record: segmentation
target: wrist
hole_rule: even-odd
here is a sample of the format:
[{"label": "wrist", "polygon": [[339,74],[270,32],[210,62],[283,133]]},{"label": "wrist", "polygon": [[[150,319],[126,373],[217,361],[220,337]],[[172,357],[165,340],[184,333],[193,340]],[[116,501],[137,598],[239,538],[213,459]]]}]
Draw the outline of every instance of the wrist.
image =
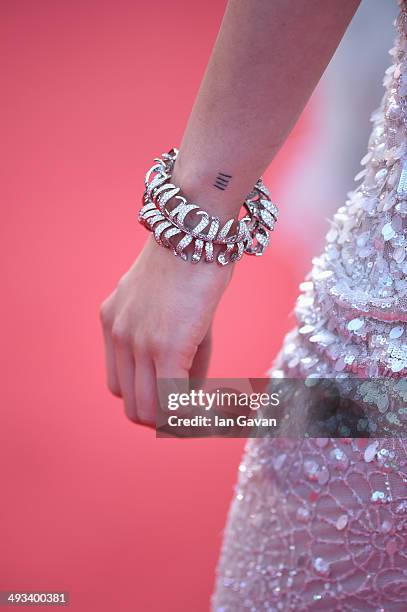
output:
[{"label": "wrist", "polygon": [[[262,255],[269,243],[269,232],[273,229],[279,211],[271,200],[269,190],[260,177],[250,191],[242,199],[246,213],[241,218],[236,214],[225,220],[218,214],[212,215],[206,203],[204,210],[194,197],[187,194],[175,166],[179,153],[178,149],[172,148],[169,152],[163,154],[162,158],[155,158],[155,163],[147,172],[145,178],[145,191],[143,195],[143,203],[137,220],[151,231],[159,244],[171,249],[184,260],[188,260],[189,246],[193,248],[191,261],[196,264],[204,258],[207,263],[216,262],[224,266],[239,260],[245,253],[251,255]],[[195,187],[201,183],[195,181],[187,183]],[[215,254],[215,247],[221,249]],[[235,212],[237,207],[234,202]]]},{"label": "wrist", "polygon": [[219,217],[221,221],[226,220],[232,217],[237,218],[245,198],[250,189],[243,196],[241,190],[231,183],[223,190],[215,186],[216,177],[214,173],[182,163],[179,156],[175,163],[171,178],[172,183],[180,187],[182,195],[189,201],[197,204],[203,209],[211,215]]},{"label": "wrist", "polygon": [[[147,240],[144,246],[145,254],[148,258],[153,257],[156,265],[159,261],[160,268],[164,267],[167,272],[175,273],[185,275],[187,268],[185,267],[191,263],[183,261],[180,257],[175,256],[171,250],[158,245],[153,235],[150,235]],[[221,277],[225,279],[227,283],[231,280],[235,266],[235,261],[226,266],[210,265],[202,258],[198,263],[193,266],[194,269],[199,270],[198,274],[211,277]],[[192,255],[194,249],[189,246],[185,250],[189,257]],[[220,247],[215,248],[216,255],[220,251]],[[193,278],[193,275],[188,275],[188,278]]]}]

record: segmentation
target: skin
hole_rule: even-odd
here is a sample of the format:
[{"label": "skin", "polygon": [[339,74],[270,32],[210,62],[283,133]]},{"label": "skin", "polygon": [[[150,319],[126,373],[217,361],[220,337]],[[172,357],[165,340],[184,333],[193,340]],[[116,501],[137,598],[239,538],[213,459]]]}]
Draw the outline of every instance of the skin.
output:
[{"label": "skin", "polygon": [[[223,221],[238,216],[242,203],[256,181],[264,172],[289,134],[332,56],[359,4],[357,0],[229,0],[220,29],[185,130],[171,180],[180,187],[186,197]],[[105,344],[107,383],[111,392],[123,399],[126,415],[133,421],[154,427],[157,401],[157,378],[193,378],[206,376],[211,347],[211,324],[218,304],[232,277],[233,265],[224,267],[203,262],[193,265],[174,256],[171,251],[157,245],[150,234],[139,257],[119,281],[116,288],[101,306],[100,313]]]}]

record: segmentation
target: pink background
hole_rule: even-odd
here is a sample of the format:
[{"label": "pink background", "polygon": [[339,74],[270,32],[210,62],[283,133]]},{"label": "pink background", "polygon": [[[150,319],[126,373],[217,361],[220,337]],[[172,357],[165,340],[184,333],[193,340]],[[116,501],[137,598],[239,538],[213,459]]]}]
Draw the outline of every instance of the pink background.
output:
[{"label": "pink background", "polygon": [[[184,441],[156,439],[153,431],[137,427],[124,418],[120,401],[109,395],[105,387],[102,339],[98,319],[98,305],[138,254],[147,234],[136,222],[144,173],[154,157],[179,142],[222,17],[225,2],[161,1],[25,0],[1,2],[2,120],[3,124],[1,230],[2,258],[2,425],[0,431],[0,457],[2,476],[0,590],[70,590],[72,610],[105,612],[207,610],[221,534],[244,441]],[[263,376],[286,333],[295,323],[289,317],[301,278],[310,266],[311,247],[297,250],[283,212],[270,251],[263,259],[243,259],[216,317],[214,355],[210,373],[214,376]],[[309,119],[303,118],[266,176],[278,198],[289,175],[288,160],[299,154],[308,136]],[[299,211],[298,220],[312,237],[312,225]]]}]

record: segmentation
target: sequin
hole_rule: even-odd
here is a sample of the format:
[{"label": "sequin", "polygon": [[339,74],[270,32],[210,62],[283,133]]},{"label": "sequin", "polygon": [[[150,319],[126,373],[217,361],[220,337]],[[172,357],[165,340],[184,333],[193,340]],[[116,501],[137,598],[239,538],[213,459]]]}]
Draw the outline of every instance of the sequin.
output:
[{"label": "sequin", "polygon": [[310,516],[310,511],[305,507],[299,507],[296,514],[297,519],[301,522],[306,522],[309,520]]},{"label": "sequin", "polygon": [[324,465],[317,474],[317,480],[320,485],[324,485],[329,481],[330,475],[329,471]]},{"label": "sequin", "polygon": [[390,331],[389,334],[390,339],[397,339],[401,337],[403,335],[404,331],[404,327],[401,325],[393,327]]},{"label": "sequin", "polygon": [[287,457],[288,456],[284,453],[277,455],[273,461],[273,465],[276,470],[280,470],[282,467]]},{"label": "sequin", "polygon": [[299,329],[299,333],[304,334],[308,334],[312,333],[315,329],[315,326],[311,325],[308,324],[303,326]]},{"label": "sequin", "polygon": [[347,326],[350,331],[356,331],[360,329],[364,326],[364,320],[359,318],[355,318],[350,321]]},{"label": "sequin", "polygon": [[384,225],[382,229],[382,234],[384,238],[385,242],[386,241],[390,240],[396,236],[396,233],[391,222],[389,222]]},{"label": "sequin", "polygon": [[382,533],[389,533],[392,531],[393,527],[393,525],[391,521],[389,520],[384,520],[381,525],[380,529]]},{"label": "sequin", "polygon": [[329,563],[322,558],[320,557],[319,557],[315,559],[314,563],[314,567],[317,573],[322,576],[328,576],[330,572],[330,568]]},{"label": "sequin", "polygon": [[317,462],[308,460],[309,461],[305,461],[304,466],[304,470],[306,475],[309,480],[317,480],[318,476],[317,474],[318,470],[319,467]]},{"label": "sequin", "polygon": [[336,523],[336,527],[338,531],[342,531],[347,526],[348,522],[348,516],[347,514],[343,514],[337,519]]},{"label": "sequin", "polygon": [[370,462],[375,458],[378,446],[378,441],[376,441],[365,448],[364,457],[365,462]]},{"label": "sequin", "polygon": [[349,461],[347,456],[342,450],[338,449],[333,449],[330,454],[330,457],[332,465],[338,470],[342,471],[346,470],[349,464]]},{"label": "sequin", "polygon": [[[313,259],[311,273],[301,286],[294,312],[299,325],[287,335],[283,347],[270,372],[274,377],[303,379],[308,390],[325,378],[332,378],[344,385],[344,391],[361,409],[356,428],[366,439],[305,438],[252,439],[247,442],[243,463],[248,471],[240,471],[237,493],[232,503],[219,564],[214,609],[220,612],[250,611],[373,610],[405,610],[407,569],[407,442],[401,426],[407,415],[407,345],[405,338],[407,319],[407,182],[407,133],[407,4],[405,0],[397,23],[399,37],[392,53],[393,65],[385,74],[386,92],[380,107],[372,115],[373,127],[358,184],[334,216],[329,228],[324,252]],[[297,422],[307,418],[305,400],[297,396],[292,399]]]},{"label": "sequin", "polygon": [[384,501],[386,497],[385,492],[381,491],[375,491],[372,493],[371,500],[371,501],[375,502],[380,501]]}]

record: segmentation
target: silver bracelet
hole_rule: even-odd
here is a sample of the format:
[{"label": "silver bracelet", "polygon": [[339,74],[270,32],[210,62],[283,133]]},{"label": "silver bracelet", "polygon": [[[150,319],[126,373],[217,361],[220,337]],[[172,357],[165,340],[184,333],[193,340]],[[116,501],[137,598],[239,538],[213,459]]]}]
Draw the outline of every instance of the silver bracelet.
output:
[{"label": "silver bracelet", "polygon": [[[215,262],[214,245],[224,245],[216,257],[216,261],[222,266],[240,260],[244,253],[251,255],[262,255],[269,243],[269,232],[273,229],[278,216],[278,210],[271,200],[269,190],[260,177],[243,203],[246,213],[242,219],[231,218],[220,228],[220,218],[208,214],[197,205],[188,202],[186,198],[180,195],[181,188],[170,182],[172,172],[179,149],[173,148],[167,153],[163,153],[161,158],[155,158],[153,166],[145,174],[145,191],[143,195],[143,204],[138,217],[139,222],[153,233],[157,243],[171,249],[175,255],[186,261],[188,257],[185,250],[190,244],[194,248],[191,260],[194,264],[199,262],[203,254],[206,262]],[[194,214],[197,222],[192,228],[184,223],[188,214],[188,223]],[[177,203],[173,209],[168,211],[167,204],[172,197]],[[175,235],[180,237],[175,246],[169,242]],[[230,236],[229,232],[235,223],[237,232]]]}]

